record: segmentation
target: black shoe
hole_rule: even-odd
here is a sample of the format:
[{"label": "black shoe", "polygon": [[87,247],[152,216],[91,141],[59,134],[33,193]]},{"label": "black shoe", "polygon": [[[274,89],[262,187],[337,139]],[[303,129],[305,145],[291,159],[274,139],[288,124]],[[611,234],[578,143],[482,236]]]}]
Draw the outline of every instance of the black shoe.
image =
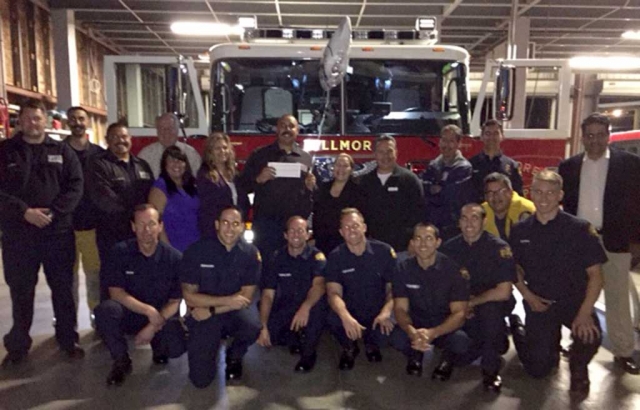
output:
[{"label": "black shoe", "polygon": [[509,317],[510,330],[511,334],[515,337],[520,336],[524,336],[525,334],[524,325],[520,317],[516,314],[510,314]]},{"label": "black shoe", "polygon": [[360,351],[357,345],[353,348],[349,349],[344,349],[340,358],[339,365],[339,370],[351,370],[354,366],[355,362],[355,358],[356,358]]},{"label": "black shoe", "polygon": [[584,395],[588,395],[590,388],[590,383],[588,373],[572,373],[571,375],[570,392],[579,394]]},{"label": "black shoe", "polygon": [[70,359],[79,359],[84,358],[85,354],[84,350],[83,350],[79,345],[75,344],[69,347],[65,347],[61,348],[61,351]]},{"label": "black shoe", "polygon": [[117,360],[113,363],[112,368],[107,378],[107,385],[113,385],[120,386],[124,381],[127,375],[132,372],[132,364],[130,359],[128,356],[125,358]]},{"label": "black shoe", "polygon": [[421,377],[423,369],[422,362],[423,361],[415,360],[408,360],[406,368],[407,375]]},{"label": "black shoe", "polygon": [[485,373],[483,375],[483,386],[486,391],[491,391],[496,393],[500,393],[502,384],[502,380],[498,373],[493,374]]},{"label": "black shoe", "polygon": [[296,344],[294,344],[289,346],[289,351],[291,355],[298,355],[301,353],[301,349],[300,345]]},{"label": "black shoe", "polygon": [[615,356],[614,359],[614,363],[620,367],[626,372],[633,375],[637,375],[640,374],[640,367],[636,363],[632,357],[619,357]]},{"label": "black shoe", "polygon": [[226,380],[239,380],[242,376],[243,369],[241,360],[229,359],[231,360],[227,360],[225,374],[226,372]]},{"label": "black shoe", "polygon": [[314,367],[316,362],[317,356],[315,353],[313,355],[307,356],[302,356],[298,363],[295,366],[294,371],[297,372],[306,373],[311,371]]},{"label": "black shoe", "polygon": [[441,381],[445,381],[449,380],[453,371],[453,365],[449,360],[443,359],[440,363],[434,370],[432,374],[432,379],[437,379]]},{"label": "black shoe", "polygon": [[366,349],[365,354],[369,362],[381,362],[382,360],[382,356],[380,350],[377,346],[372,346],[374,347],[368,348]]},{"label": "black shoe", "polygon": [[26,352],[9,352],[4,358],[1,365],[3,368],[7,368],[12,366],[16,366],[20,364],[26,360],[27,354]]},{"label": "black shoe", "polygon": [[154,355],[152,359],[153,361],[153,363],[160,365],[164,365],[168,363],[169,360],[167,355]]}]

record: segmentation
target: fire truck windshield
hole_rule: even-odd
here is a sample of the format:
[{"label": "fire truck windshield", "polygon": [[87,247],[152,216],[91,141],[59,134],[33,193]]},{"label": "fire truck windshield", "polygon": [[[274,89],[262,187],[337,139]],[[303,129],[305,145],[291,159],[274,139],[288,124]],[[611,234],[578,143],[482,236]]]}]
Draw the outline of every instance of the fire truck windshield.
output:
[{"label": "fire truck windshield", "polygon": [[[466,65],[454,61],[406,59],[387,60],[375,59],[351,59],[349,68],[342,85],[344,97],[340,86],[331,91],[321,134],[336,135],[373,134],[438,135],[440,128],[448,124],[455,124],[468,131],[468,100],[466,86]],[[321,88],[318,76],[319,60],[305,60],[257,58],[233,58],[216,61],[212,66],[212,129],[223,130],[228,133],[273,133],[277,118],[286,113],[293,113],[298,119],[303,134],[317,134],[328,94]]]}]

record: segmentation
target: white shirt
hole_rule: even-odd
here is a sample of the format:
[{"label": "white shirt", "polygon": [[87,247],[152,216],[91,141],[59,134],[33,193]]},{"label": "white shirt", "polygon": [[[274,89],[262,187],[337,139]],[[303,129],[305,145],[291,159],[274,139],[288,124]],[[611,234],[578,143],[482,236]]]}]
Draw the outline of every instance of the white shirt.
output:
[{"label": "white shirt", "polygon": [[609,163],[610,153],[608,148],[604,155],[596,160],[591,160],[585,152],[581,170],[579,196],[577,216],[587,220],[597,229],[601,229],[603,220],[603,209],[604,195]]},{"label": "white shirt", "polygon": [[[146,161],[149,165],[154,175],[154,179],[158,178],[160,174],[160,162],[165,149],[165,147],[159,142],[155,142],[143,148],[139,153],[138,157]],[[189,145],[179,141],[175,145],[186,155],[193,174],[195,176],[199,169],[201,164],[201,157],[195,149]]]},{"label": "white shirt", "polygon": [[377,173],[377,175],[381,182],[383,186],[384,186],[386,182],[389,178],[391,176],[392,172],[388,173]]}]

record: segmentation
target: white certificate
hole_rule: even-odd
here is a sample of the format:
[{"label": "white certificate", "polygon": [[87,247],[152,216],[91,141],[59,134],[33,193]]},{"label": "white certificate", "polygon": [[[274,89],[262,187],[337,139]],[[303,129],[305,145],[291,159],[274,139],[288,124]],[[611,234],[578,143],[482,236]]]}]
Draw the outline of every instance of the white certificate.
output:
[{"label": "white certificate", "polygon": [[270,162],[269,161],[268,166],[274,168],[276,171],[276,178],[300,178],[303,164],[297,163]]}]

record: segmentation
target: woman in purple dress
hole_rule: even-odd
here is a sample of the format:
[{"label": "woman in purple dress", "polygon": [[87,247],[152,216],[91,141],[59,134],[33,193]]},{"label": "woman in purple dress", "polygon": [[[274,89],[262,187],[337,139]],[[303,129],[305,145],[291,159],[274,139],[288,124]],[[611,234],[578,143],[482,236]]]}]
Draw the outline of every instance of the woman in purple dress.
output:
[{"label": "woman in purple dress", "polygon": [[200,201],[193,174],[186,156],[177,146],[167,147],[162,156],[160,177],[155,181],[149,195],[149,202],[156,206],[162,216],[164,227],[160,239],[183,252],[200,237],[198,229],[198,214],[200,206]]},{"label": "woman in purple dress", "polygon": [[229,138],[225,133],[215,132],[210,135],[205,144],[202,165],[197,174],[197,183],[201,204],[198,220],[201,236],[210,236],[215,234],[215,222],[221,210],[230,205],[234,205],[240,208],[245,218],[249,207],[249,203],[246,192],[239,188],[236,182],[238,174],[235,159],[235,154]]}]

